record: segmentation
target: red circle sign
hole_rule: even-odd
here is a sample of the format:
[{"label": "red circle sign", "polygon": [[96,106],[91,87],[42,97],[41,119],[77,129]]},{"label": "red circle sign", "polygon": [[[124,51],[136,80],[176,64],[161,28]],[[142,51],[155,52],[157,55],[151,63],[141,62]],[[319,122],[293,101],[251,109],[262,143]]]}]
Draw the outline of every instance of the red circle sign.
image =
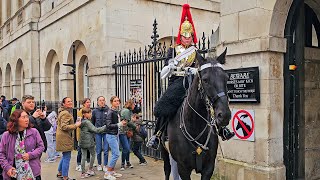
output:
[{"label": "red circle sign", "polygon": [[[243,139],[244,139],[244,140],[249,138],[252,134],[254,129],[254,126],[253,119],[249,112],[248,112],[244,110],[240,110],[236,112],[232,119],[232,128],[238,138]],[[244,114],[248,115],[249,118],[251,122],[252,126],[251,130],[249,131],[245,125],[244,124],[242,120],[237,116],[241,113],[245,113]],[[235,120],[236,118],[239,124],[240,122],[240,126],[241,125],[243,130],[246,131],[247,135],[246,136],[242,136],[238,134],[234,126],[235,126]]]}]

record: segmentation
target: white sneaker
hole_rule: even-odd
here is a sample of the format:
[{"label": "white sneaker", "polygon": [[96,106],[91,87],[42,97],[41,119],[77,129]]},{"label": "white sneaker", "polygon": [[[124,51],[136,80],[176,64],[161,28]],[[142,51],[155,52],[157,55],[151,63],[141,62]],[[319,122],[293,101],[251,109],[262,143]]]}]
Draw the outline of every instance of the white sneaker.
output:
[{"label": "white sneaker", "polygon": [[79,166],[76,166],[76,171],[82,172],[80,171],[82,171],[81,165],[77,165]]},{"label": "white sneaker", "polygon": [[107,172],[108,168],[107,165],[105,166],[103,166],[103,171],[106,172]]},{"label": "white sneaker", "polygon": [[102,171],[103,170],[101,165],[98,165],[97,168],[98,171]]},{"label": "white sneaker", "polygon": [[111,180],[116,180],[116,177],[115,177],[110,174],[105,174],[104,177],[104,179]]},{"label": "white sneaker", "polygon": [[95,172],[91,170],[89,170],[85,173],[91,176],[94,176],[95,174]]},{"label": "white sneaker", "polygon": [[146,166],[147,164],[146,160],[145,162],[141,163],[138,164],[141,166]]},{"label": "white sneaker", "polygon": [[122,177],[122,174],[118,173],[117,174],[114,170],[112,174],[112,175],[117,178]]}]

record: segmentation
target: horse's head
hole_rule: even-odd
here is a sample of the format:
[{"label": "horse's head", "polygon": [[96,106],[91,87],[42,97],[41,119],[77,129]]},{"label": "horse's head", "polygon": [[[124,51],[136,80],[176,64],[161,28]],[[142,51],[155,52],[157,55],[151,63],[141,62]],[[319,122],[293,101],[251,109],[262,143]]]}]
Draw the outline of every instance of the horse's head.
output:
[{"label": "horse's head", "polygon": [[207,97],[209,101],[210,106],[214,109],[216,122],[218,126],[227,126],[231,117],[231,112],[229,108],[229,103],[227,93],[227,84],[228,76],[221,65],[225,63],[225,59],[227,48],[219,57],[215,58],[209,58],[205,59],[197,52],[197,58],[199,65],[199,76],[200,80],[199,82],[203,89],[203,95]]}]

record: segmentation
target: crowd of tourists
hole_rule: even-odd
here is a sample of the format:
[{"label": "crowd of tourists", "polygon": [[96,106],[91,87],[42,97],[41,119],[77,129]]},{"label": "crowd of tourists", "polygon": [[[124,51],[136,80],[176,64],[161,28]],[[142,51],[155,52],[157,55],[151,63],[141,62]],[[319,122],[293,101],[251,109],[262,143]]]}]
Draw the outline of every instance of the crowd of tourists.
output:
[{"label": "crowd of tourists", "polygon": [[[82,107],[77,110],[77,116],[76,121],[73,115],[73,100],[69,97],[62,98],[61,107],[57,110],[50,104],[37,106],[34,97],[30,95],[23,95],[21,102],[16,98],[10,100],[6,100],[5,96],[1,96],[0,103],[0,163],[2,175],[0,179],[9,180],[19,179],[41,180],[41,155],[46,152],[44,163],[54,163],[59,159],[59,164],[56,177],[65,180],[74,179],[69,177],[69,169],[71,157],[71,153],[74,149],[78,150],[76,171],[81,172],[81,178],[87,178],[95,175],[95,171],[104,171],[104,179],[114,180],[123,175],[116,171],[115,167],[121,152],[121,168],[117,170],[123,171],[128,168],[133,168],[133,164],[130,163],[130,154],[131,150],[135,154],[139,160],[139,165],[143,166],[148,165],[140,150],[147,135],[146,130],[137,113],[134,113],[135,103],[131,100],[126,101],[123,107],[121,107],[121,100],[116,96],[111,97],[109,107],[106,103],[105,97],[99,96],[97,99],[98,108],[90,109],[91,101],[88,97],[82,101]],[[74,147],[74,137],[78,143],[77,147]],[[94,163],[97,158],[97,165]],[[90,164],[86,167],[86,162]],[[73,135],[76,129],[75,137]],[[109,150],[111,156],[109,159]]]}]

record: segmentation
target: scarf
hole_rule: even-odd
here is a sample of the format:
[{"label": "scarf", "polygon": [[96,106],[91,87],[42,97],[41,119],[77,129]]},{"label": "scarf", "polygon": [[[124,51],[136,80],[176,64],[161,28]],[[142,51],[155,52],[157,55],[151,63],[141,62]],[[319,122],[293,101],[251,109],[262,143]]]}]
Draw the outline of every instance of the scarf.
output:
[{"label": "scarf", "polygon": [[15,145],[15,160],[17,179],[31,180],[35,180],[33,173],[28,160],[24,161],[22,158],[22,155],[26,153],[25,143],[26,131],[25,129],[22,136],[18,133]]}]

